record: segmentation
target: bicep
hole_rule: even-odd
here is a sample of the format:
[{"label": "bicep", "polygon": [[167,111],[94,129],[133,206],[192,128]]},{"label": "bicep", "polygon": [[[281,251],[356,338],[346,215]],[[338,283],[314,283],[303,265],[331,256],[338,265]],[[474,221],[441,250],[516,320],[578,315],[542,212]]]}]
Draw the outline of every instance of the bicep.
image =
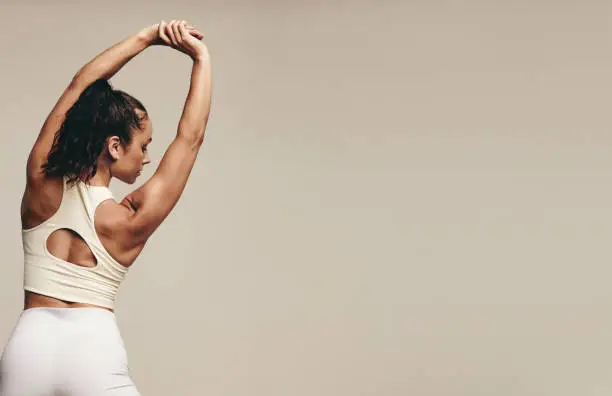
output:
[{"label": "bicep", "polygon": [[183,192],[201,146],[202,141],[194,141],[178,135],[169,146],[153,176],[139,188],[125,198],[126,204],[130,206],[134,212],[130,220],[130,228],[135,238],[144,241],[154,232],[175,206]]},{"label": "bicep", "polygon": [[67,111],[72,107],[87,86],[75,77],[65,89],[62,94],[45,120],[30,152],[28,157],[27,168],[28,179],[35,178],[41,174],[42,168],[51,149],[57,132],[59,130],[65,119]]}]

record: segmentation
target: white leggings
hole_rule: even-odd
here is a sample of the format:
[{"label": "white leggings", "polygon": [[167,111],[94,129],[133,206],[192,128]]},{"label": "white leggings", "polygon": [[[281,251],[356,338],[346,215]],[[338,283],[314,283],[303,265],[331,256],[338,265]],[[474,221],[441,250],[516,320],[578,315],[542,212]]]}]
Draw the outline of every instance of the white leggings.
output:
[{"label": "white leggings", "polygon": [[129,374],[126,351],[113,313],[107,310],[98,308],[32,308],[22,312],[0,359],[0,396],[140,396]]}]

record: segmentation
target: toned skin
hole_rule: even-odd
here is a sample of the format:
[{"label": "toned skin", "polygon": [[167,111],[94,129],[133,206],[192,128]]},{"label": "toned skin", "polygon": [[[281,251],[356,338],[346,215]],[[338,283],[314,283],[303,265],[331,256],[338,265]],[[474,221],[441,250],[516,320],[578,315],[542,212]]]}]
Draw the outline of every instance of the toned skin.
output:
[{"label": "toned skin", "polygon": [[[149,238],[171,211],[182,194],[203,142],[210,111],[212,86],[210,57],[207,47],[202,41],[203,35],[184,21],[171,20],[147,27],[102,52],[78,71],[57,102],[45,121],[28,157],[26,186],[21,203],[21,222],[24,229],[35,227],[50,218],[59,208],[63,193],[63,179],[45,177],[42,169],[52,146],[55,135],[64,121],[66,113],[88,86],[99,78],[109,79],[135,56],[150,46],[161,45],[175,49],[189,56],[193,62],[189,89],[175,137],[167,149],[152,177],[118,203],[113,200],[106,200],[97,207],[95,214],[95,229],[104,247],[122,266],[129,267],[135,261]],[[136,181],[144,166],[150,162],[146,147],[152,142],[152,122],[147,117],[143,122],[141,130],[135,130],[130,144],[124,147],[117,136],[109,137],[98,160],[98,171],[88,184],[94,186],[108,186],[113,177],[131,185]],[[66,230],[53,232],[47,241],[47,248],[54,256],[77,265],[95,267],[96,261],[91,251],[78,235]],[[36,307],[57,307],[62,308],[95,307],[95,305],[70,302],[25,291],[24,309]]]}]

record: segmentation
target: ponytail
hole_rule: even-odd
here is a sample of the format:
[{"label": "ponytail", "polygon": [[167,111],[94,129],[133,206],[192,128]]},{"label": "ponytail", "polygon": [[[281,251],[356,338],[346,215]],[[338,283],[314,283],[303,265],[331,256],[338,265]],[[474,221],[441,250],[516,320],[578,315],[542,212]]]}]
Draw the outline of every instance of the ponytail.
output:
[{"label": "ponytail", "polygon": [[86,88],[71,108],[67,111],[65,119],[55,136],[54,142],[43,169],[46,177],[59,176],[68,176],[69,184],[80,180],[87,183],[97,172],[97,161],[103,150],[107,138],[111,136],[118,136],[122,144],[126,145],[131,142],[132,131],[139,128],[142,118],[137,115],[135,108],[147,113],[142,103],[125,92],[113,89],[109,82],[105,79],[98,79]]}]

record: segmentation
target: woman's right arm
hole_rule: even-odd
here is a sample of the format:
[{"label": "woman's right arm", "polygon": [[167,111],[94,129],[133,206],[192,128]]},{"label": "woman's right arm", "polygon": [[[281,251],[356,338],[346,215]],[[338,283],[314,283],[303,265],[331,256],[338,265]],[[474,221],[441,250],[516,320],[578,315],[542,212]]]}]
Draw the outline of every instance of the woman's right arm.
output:
[{"label": "woman's right arm", "polygon": [[207,47],[198,39],[188,34],[183,25],[177,24],[168,28],[166,32],[174,37],[162,37],[168,44],[190,56],[193,61],[190,86],[176,135],[163,156],[153,176],[139,188],[124,198],[122,204],[132,209],[126,224],[126,229],[132,242],[137,245],[143,244],[167,216],[176,204],[184,189],[203,141],[206,127],[208,122],[211,104],[212,85],[210,56]]},{"label": "woman's right arm", "polygon": [[27,168],[28,181],[39,180],[43,175],[42,168],[52,147],[55,136],[66,116],[66,113],[78,99],[82,92],[92,83],[99,78],[110,78],[130,60],[152,44],[143,36],[144,30],[123,40],[99,54],[85,65],[78,71],[64,91],[47,117],[31,150],[28,157]]}]

